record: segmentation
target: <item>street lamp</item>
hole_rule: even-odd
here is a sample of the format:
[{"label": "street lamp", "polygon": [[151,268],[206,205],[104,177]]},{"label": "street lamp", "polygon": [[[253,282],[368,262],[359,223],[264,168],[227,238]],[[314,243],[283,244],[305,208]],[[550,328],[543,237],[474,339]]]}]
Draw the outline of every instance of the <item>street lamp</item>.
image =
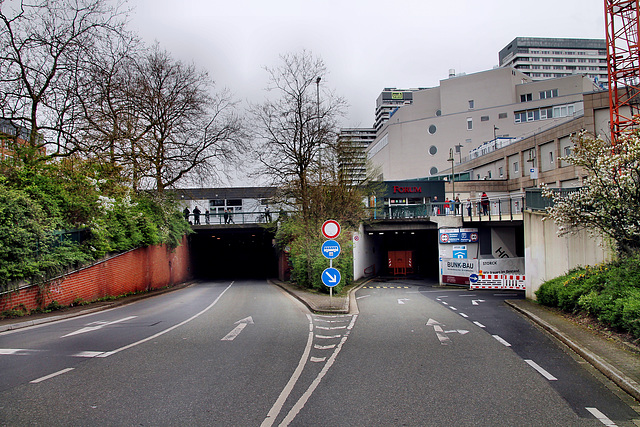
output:
[{"label": "street lamp", "polygon": [[455,184],[454,163],[455,160],[454,157],[454,152],[453,148],[450,148],[450,155],[448,161],[450,161],[452,165],[451,167],[452,185],[452,200],[455,200]]}]

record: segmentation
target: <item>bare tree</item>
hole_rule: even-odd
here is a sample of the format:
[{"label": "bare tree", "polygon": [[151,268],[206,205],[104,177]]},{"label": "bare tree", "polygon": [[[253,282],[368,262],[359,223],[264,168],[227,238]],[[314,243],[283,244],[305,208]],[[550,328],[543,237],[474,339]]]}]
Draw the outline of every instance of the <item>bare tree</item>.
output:
[{"label": "bare tree", "polygon": [[260,166],[258,172],[271,178],[274,184],[288,189],[293,196],[305,219],[310,218],[310,188],[322,182],[325,168],[334,166],[328,157],[330,151],[326,148],[335,142],[337,119],[341,116],[346,105],[345,101],[320,84],[322,77],[327,75],[325,64],[321,59],[315,58],[307,50],[297,54],[281,55],[281,66],[266,69],[271,79],[267,90],[276,93],[274,97],[253,108],[255,123],[256,155]]},{"label": "bare tree", "polygon": [[138,152],[130,154],[148,167],[140,171],[142,179],[147,179],[156,190],[161,192],[186,178],[197,181],[215,179],[218,173],[244,149],[245,139],[244,125],[235,108],[235,103],[227,90],[213,92],[213,83],[206,72],[196,70],[195,66],[173,60],[169,54],[155,46],[138,64],[135,77],[135,105],[142,121],[149,126],[149,130],[140,141],[136,143]]},{"label": "bare tree", "polygon": [[25,159],[33,158],[45,149],[50,156],[68,155],[80,149],[77,129],[79,114],[77,106],[77,76],[85,70],[89,52],[95,49],[105,40],[123,33],[124,23],[120,3],[104,0],[62,0],[54,2],[45,0],[26,1],[22,0],[13,8],[0,1],[0,117],[29,132]]}]

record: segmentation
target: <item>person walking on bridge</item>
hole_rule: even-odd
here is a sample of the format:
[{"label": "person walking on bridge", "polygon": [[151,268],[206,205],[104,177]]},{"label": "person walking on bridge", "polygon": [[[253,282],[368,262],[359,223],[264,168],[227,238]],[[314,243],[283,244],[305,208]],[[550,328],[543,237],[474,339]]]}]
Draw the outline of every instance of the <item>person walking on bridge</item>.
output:
[{"label": "person walking on bridge", "polygon": [[201,211],[199,210],[198,206],[196,206],[193,211],[194,221],[194,225],[200,225],[200,215]]}]

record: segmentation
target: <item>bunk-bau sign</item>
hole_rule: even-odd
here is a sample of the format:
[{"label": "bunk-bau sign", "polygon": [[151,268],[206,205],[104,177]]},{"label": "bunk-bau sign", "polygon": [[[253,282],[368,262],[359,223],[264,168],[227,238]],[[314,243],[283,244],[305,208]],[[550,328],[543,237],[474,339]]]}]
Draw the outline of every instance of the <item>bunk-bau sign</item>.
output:
[{"label": "bunk-bau sign", "polygon": [[328,220],[323,223],[321,230],[324,237],[328,239],[322,244],[321,251],[322,255],[330,260],[330,267],[324,270],[321,277],[323,284],[328,287],[332,288],[341,282],[341,274],[337,269],[332,267],[332,260],[336,258],[341,252],[341,248],[339,243],[333,239],[337,238],[341,232],[341,228],[338,222],[334,220]]}]

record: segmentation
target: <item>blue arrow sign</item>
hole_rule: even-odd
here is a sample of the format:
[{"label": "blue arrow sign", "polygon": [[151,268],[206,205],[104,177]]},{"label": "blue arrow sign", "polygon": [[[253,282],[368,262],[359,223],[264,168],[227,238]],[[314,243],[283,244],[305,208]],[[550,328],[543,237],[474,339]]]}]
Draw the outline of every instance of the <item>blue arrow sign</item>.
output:
[{"label": "blue arrow sign", "polygon": [[321,251],[324,256],[329,259],[334,259],[340,254],[341,250],[341,246],[337,241],[331,240],[327,240],[322,244]]},{"label": "blue arrow sign", "polygon": [[474,273],[472,273],[469,277],[471,283],[477,283],[479,279],[478,275]]},{"label": "blue arrow sign", "polygon": [[329,287],[334,287],[340,282],[341,278],[341,273],[335,268],[331,267],[324,270],[321,277],[323,284]]}]

